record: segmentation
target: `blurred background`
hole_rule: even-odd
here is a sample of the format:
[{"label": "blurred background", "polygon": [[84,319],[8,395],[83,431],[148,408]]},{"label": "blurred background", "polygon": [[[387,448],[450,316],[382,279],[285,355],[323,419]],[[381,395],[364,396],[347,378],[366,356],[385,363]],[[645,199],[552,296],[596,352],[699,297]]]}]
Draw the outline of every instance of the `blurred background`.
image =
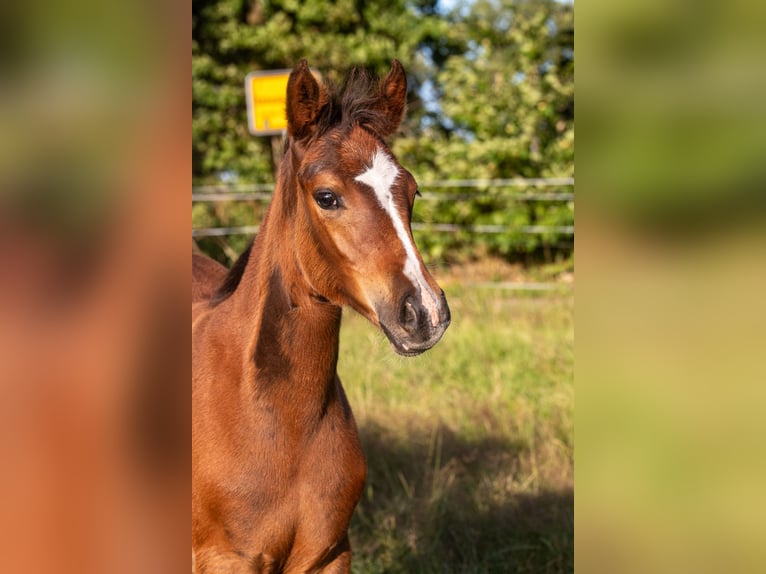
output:
[{"label": "blurred background", "polygon": [[354,572],[567,572],[573,569],[573,525],[574,49],[573,5],[552,0],[398,1],[262,1],[203,0],[193,2],[192,234],[203,251],[229,266],[255,234],[273,190],[273,150],[281,141],[249,134],[244,79],[249,72],[290,69],[303,57],[325,80],[341,85],[352,66],[364,66],[382,76],[397,57],[408,73],[408,113],[399,134],[391,138],[392,150],[417,179],[421,193],[413,212],[415,241],[447,295],[454,320],[442,342],[425,356],[405,360],[393,354],[384,336],[349,309],[343,319],[339,371],[357,419],[369,467],[366,489],[351,526]]}]

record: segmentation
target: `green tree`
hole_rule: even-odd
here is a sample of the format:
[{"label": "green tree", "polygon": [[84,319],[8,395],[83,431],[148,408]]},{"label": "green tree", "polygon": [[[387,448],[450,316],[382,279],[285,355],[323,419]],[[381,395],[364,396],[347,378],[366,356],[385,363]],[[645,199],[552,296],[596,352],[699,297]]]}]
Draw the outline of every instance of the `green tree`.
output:
[{"label": "green tree", "polygon": [[450,51],[438,62],[433,62],[433,97],[438,103],[415,140],[419,144],[436,139],[440,153],[418,154],[411,145],[412,159],[428,171],[420,174],[430,179],[477,177],[492,178],[518,176],[525,177],[563,176],[573,174],[574,86],[574,39],[572,6],[551,0],[477,0],[446,14]]},{"label": "green tree", "polygon": [[[422,124],[419,132],[395,142],[395,149],[404,162],[414,167],[422,181],[441,179],[574,176],[574,39],[572,6],[549,0],[477,0],[469,5],[460,5],[446,17],[452,46],[465,46],[462,52],[448,54],[439,65],[433,80],[433,93],[438,105]],[[423,205],[418,214],[427,221],[445,221],[461,223],[510,224],[518,229],[531,225],[572,225],[574,206],[538,202],[508,203],[491,190],[487,190],[477,200]],[[545,237],[501,234],[482,238],[482,242],[490,251],[508,255],[517,250],[533,251],[545,243],[552,244],[562,239],[554,234]],[[436,252],[459,247],[463,237],[424,237]]]},{"label": "green tree", "polygon": [[383,74],[394,57],[402,61],[414,81],[411,90],[417,92],[419,66],[417,59],[420,47],[445,37],[447,23],[434,14],[434,1],[407,3],[402,0],[340,0],[336,2],[320,0],[194,0],[192,25],[193,127],[193,169],[196,182],[216,182],[222,174],[248,182],[272,181],[270,144],[267,139],[251,137],[247,130],[244,78],[250,71],[291,68],[303,57],[328,80],[339,83],[352,66],[361,65]]}]

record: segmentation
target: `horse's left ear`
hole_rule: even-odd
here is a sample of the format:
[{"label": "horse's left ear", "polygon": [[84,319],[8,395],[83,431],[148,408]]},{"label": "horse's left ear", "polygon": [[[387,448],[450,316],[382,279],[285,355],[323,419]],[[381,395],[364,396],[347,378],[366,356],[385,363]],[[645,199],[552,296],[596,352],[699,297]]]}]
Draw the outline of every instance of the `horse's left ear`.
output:
[{"label": "horse's left ear", "polygon": [[377,127],[382,137],[387,137],[396,132],[404,116],[406,107],[407,85],[406,74],[402,65],[398,60],[394,59],[390,70],[380,83],[379,90],[379,108],[382,113],[384,120],[383,125]]}]

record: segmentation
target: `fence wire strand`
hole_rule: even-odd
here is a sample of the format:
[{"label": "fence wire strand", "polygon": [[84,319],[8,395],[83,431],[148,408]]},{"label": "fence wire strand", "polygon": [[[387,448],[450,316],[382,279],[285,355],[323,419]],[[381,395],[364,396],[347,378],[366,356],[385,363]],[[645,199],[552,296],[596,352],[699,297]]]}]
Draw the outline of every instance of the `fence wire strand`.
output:
[{"label": "fence wire strand", "polygon": [[[483,190],[489,189],[519,187],[530,188],[553,187],[574,187],[574,178],[564,177],[562,178],[525,178],[438,180],[420,184],[421,194],[419,200],[432,201],[454,201],[471,200],[483,195]],[[195,186],[192,190],[192,203],[252,201],[267,201],[271,199],[274,186],[273,182],[260,184],[208,185]],[[518,233],[528,235],[556,234],[574,236],[574,226],[550,226],[538,225],[515,227],[504,225],[463,225],[433,222],[435,223],[412,223],[413,231],[455,233],[462,232],[484,234]],[[488,197],[513,201],[535,201],[570,202],[574,200],[574,192],[522,192],[520,193],[493,193]],[[230,235],[255,234],[259,231],[260,227],[256,225],[192,229],[192,237],[218,237]],[[473,192],[450,192],[442,193],[425,191],[424,190],[442,189],[469,188],[477,190]]]}]

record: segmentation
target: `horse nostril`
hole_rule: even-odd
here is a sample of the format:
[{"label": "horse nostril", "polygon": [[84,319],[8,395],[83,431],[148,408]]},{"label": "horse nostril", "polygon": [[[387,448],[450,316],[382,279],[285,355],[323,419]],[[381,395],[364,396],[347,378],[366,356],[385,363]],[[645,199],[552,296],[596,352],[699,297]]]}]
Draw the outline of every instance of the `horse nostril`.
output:
[{"label": "horse nostril", "polygon": [[399,316],[400,324],[406,331],[411,333],[417,330],[418,326],[418,312],[410,295],[404,299],[401,307]]}]

